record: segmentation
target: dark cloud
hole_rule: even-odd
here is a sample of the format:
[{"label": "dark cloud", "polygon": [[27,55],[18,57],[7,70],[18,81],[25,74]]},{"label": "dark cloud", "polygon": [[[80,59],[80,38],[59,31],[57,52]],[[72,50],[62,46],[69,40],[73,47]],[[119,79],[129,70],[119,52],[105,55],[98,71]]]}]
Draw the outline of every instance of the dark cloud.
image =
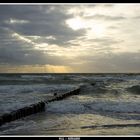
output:
[{"label": "dark cloud", "polygon": [[[16,65],[43,65],[47,64],[54,65],[63,65],[64,61],[65,62],[61,57],[57,56],[52,56],[46,53],[41,50],[36,50],[28,48],[28,49],[16,47],[17,46],[11,46],[11,44],[9,48],[0,48],[0,52],[3,52],[1,53],[0,54],[0,63],[3,64],[1,63]],[[30,46],[25,46],[28,47]]]},{"label": "dark cloud", "polygon": [[[6,40],[2,39],[0,46],[0,64],[20,65],[43,65],[47,64],[54,65],[63,65],[63,64],[66,60],[64,62],[63,58],[62,58],[58,56],[53,56],[49,55],[47,51],[36,49],[35,49],[34,45],[30,44],[30,43],[18,40],[13,38],[13,39],[7,36],[7,38]],[[0,33],[1,35],[2,33],[2,32]],[[9,42],[8,40],[9,38]]]},{"label": "dark cloud", "polygon": [[[65,11],[67,7],[68,6],[50,6],[46,5],[46,6],[39,5],[37,6],[19,5],[13,6],[15,5],[1,5],[0,8],[0,43],[1,41],[0,48],[0,63],[23,65],[30,64],[59,64],[61,65],[64,61],[59,57],[51,56],[46,52],[42,50],[38,50],[34,48],[33,44],[30,43],[23,40],[20,40],[17,38],[12,37],[12,34],[17,33],[22,37],[39,36],[41,38],[35,41],[34,39],[34,43],[44,43],[45,42],[49,44],[56,44],[60,46],[61,47],[67,47],[70,43],[67,42],[71,40],[72,40],[79,36],[82,36],[85,32],[84,30],[74,31],[65,24],[65,20],[72,17],[72,15],[67,15]],[[54,40],[44,38],[47,36],[52,36],[56,39]],[[29,21],[27,22],[23,23],[25,22],[23,21]]]},{"label": "dark cloud", "polygon": [[[54,36],[58,42],[57,43],[62,45],[68,41],[73,39],[76,37],[81,35],[85,33],[85,31],[84,30],[74,31],[65,24],[65,20],[72,17],[72,15],[68,14],[70,15],[65,14],[65,9],[61,6],[54,6],[53,9],[55,10],[49,10],[52,9],[52,6],[17,6],[0,6],[0,16],[2,23],[3,24],[0,24],[2,27],[6,27],[22,35],[26,35],[31,36],[35,35],[42,36]],[[16,20],[26,20],[30,22],[26,24],[9,24],[4,21],[6,21],[11,19],[11,18]],[[57,41],[53,42],[56,43],[56,42]]]}]

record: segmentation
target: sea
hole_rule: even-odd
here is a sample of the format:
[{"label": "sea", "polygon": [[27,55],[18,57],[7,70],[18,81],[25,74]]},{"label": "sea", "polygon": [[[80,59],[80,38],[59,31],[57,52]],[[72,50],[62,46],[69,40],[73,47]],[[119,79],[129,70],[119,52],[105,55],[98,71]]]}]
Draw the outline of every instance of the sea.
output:
[{"label": "sea", "polygon": [[59,101],[49,102],[51,103],[46,104],[46,108],[44,112],[39,113],[35,114],[29,116],[0,126],[0,135],[34,135],[57,136],[84,136],[107,135],[140,135],[140,74],[128,73],[130,74],[118,73],[105,73],[101,74],[97,73],[89,73],[53,74],[49,73],[47,74],[0,74],[0,116],[6,113],[8,113],[40,101],[43,101],[49,98],[54,96],[54,93],[60,94],[74,89],[80,87],[81,91],[78,95],[74,95]]}]

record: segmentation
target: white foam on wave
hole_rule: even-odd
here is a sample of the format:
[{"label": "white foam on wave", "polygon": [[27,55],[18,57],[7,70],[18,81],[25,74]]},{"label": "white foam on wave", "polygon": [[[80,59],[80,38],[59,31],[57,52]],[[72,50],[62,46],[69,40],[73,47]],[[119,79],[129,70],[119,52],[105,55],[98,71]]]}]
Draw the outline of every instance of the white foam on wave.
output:
[{"label": "white foam on wave", "polygon": [[39,101],[46,100],[49,96],[53,96],[53,92],[62,93],[73,89],[77,86],[73,85],[69,85],[63,84],[57,85],[53,84],[55,85],[4,85],[0,86],[0,114],[8,113],[8,112],[24,107]]},{"label": "white foam on wave", "polygon": [[61,101],[52,103],[49,105],[47,110],[51,112],[58,113],[74,113],[78,114],[83,113],[89,113],[102,112],[123,113],[140,113],[140,105],[139,101],[135,102],[131,102],[124,100],[123,99],[118,101],[119,100],[103,99],[102,97],[102,99],[90,97],[80,96],[80,99],[79,97],[74,99],[75,98],[73,98],[66,100]]},{"label": "white foam on wave", "polygon": [[43,79],[41,78],[46,79],[55,79],[55,76],[51,75],[22,75],[21,77],[24,79],[28,79],[26,80],[31,79],[29,80],[34,79]]},{"label": "white foam on wave", "polygon": [[139,102],[135,103],[127,102],[116,102],[118,101],[113,102],[109,101],[111,102],[100,101],[100,102],[95,101],[97,102],[93,102],[85,104],[87,106],[94,111],[103,112],[114,112],[118,113],[116,112],[121,113],[140,113],[140,109],[139,108],[140,104]]}]

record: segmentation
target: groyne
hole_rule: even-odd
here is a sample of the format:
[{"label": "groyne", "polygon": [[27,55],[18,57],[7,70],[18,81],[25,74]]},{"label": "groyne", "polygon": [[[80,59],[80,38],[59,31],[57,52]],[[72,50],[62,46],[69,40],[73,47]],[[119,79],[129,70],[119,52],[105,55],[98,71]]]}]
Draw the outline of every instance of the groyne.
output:
[{"label": "groyne", "polygon": [[70,91],[62,94],[57,95],[57,94],[51,98],[49,99],[47,99],[43,101],[41,101],[35,104],[33,104],[29,106],[13,111],[9,113],[4,114],[1,116],[0,117],[0,126],[6,123],[7,123],[23,118],[30,115],[45,111],[45,108],[46,104],[47,104],[54,101],[58,101],[73,95],[76,95],[80,93],[80,88],[76,88],[76,89]]}]

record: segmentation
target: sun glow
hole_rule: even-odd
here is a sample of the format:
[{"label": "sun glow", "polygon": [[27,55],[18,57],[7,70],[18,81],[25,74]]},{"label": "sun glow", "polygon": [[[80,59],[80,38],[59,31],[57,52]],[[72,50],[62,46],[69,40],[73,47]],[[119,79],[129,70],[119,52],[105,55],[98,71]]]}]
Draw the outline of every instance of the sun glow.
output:
[{"label": "sun glow", "polygon": [[91,27],[91,32],[97,37],[102,37],[105,33],[105,29],[106,29],[104,25],[102,24],[93,24],[92,29]]},{"label": "sun glow", "polygon": [[87,30],[87,36],[91,35],[95,37],[103,37],[101,36],[105,35],[106,30],[106,26],[105,24],[92,19],[84,19],[80,17],[77,17],[70,19],[66,21],[66,24],[71,28],[74,30],[85,29]]},{"label": "sun glow", "polygon": [[69,66],[53,65],[24,65],[18,66],[4,65],[0,65],[0,72],[5,73],[3,72],[12,73],[69,73],[73,71],[73,69]]},{"label": "sun glow", "polygon": [[46,65],[46,71],[52,73],[68,73],[72,71],[72,69],[70,67],[66,66],[58,66],[50,65]]},{"label": "sun glow", "polygon": [[66,21],[66,24],[68,24],[68,26],[74,30],[78,30],[84,28],[85,28],[85,24],[82,20],[82,19],[78,17],[76,18],[70,19]]}]

